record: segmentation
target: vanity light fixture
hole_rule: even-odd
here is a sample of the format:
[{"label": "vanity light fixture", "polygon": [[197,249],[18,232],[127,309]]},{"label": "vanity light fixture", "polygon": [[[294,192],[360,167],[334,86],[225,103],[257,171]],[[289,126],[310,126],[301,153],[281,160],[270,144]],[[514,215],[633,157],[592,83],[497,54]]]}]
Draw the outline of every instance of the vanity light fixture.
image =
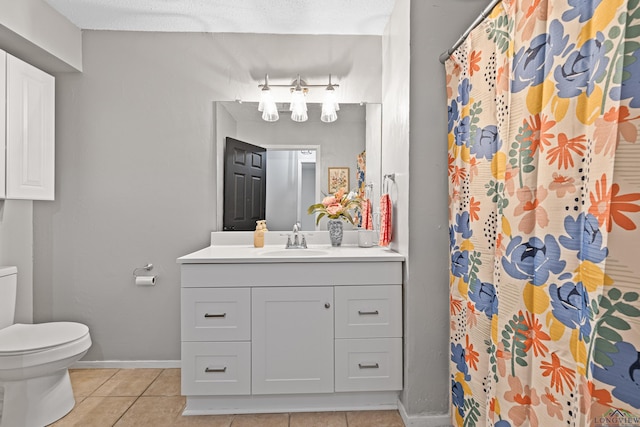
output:
[{"label": "vanity light fixture", "polygon": [[265,75],[265,84],[262,86],[260,100],[258,107],[258,111],[263,112],[262,119],[268,122],[276,122],[279,118],[278,110],[269,86],[268,83],[268,76]]},{"label": "vanity light fixture", "polygon": [[273,84],[269,85],[268,79],[268,75],[265,75],[265,83],[257,85],[261,90],[261,95],[258,110],[263,112],[262,118],[266,121],[277,121],[279,117],[276,104],[271,93],[271,87],[286,87],[290,88],[291,96],[291,101],[289,110],[291,111],[291,119],[297,122],[303,122],[308,120],[307,107],[305,99],[310,87],[325,87],[325,96],[322,106],[321,121],[329,123],[337,120],[337,112],[339,109],[335,89],[340,85],[331,83],[331,75],[329,75],[329,81],[328,85],[308,84],[298,76],[290,85],[280,84]]},{"label": "vanity light fixture", "polygon": [[299,74],[295,86],[291,90],[291,101],[290,105],[291,117],[292,120],[298,122],[303,122],[308,120],[307,107],[305,97],[309,89],[303,89],[301,85],[301,80]]},{"label": "vanity light fixture", "polygon": [[329,75],[329,83],[325,90],[324,100],[322,106],[321,121],[328,123],[333,122],[337,120],[337,111],[339,111],[339,104],[338,104],[335,91],[334,86],[331,82],[331,75]]}]

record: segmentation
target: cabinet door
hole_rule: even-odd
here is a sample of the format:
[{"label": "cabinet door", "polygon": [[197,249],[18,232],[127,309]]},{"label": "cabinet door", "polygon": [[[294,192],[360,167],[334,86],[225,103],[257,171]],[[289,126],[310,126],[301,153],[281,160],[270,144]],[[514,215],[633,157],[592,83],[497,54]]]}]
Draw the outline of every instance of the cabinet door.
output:
[{"label": "cabinet door", "polygon": [[7,55],[7,107],[6,137],[7,151],[7,159],[6,198],[11,199],[54,200],[54,102],[55,82],[54,77],[10,55]]},{"label": "cabinet door", "polygon": [[6,177],[6,160],[5,156],[6,144],[6,67],[6,59],[7,55],[5,51],[0,50],[0,199],[4,199],[6,196]]},{"label": "cabinet door", "polygon": [[333,392],[334,376],[333,287],[287,287],[285,288],[253,288],[252,293],[252,394],[307,393]]}]

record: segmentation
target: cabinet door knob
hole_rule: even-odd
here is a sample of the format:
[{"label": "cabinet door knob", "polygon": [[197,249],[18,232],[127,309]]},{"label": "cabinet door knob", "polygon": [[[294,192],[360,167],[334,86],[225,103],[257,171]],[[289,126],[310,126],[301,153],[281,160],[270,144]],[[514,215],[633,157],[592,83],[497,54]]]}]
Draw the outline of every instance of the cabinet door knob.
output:
[{"label": "cabinet door knob", "polygon": [[329,304],[328,302],[324,304],[324,306],[327,310],[328,309],[331,307],[330,302]]}]

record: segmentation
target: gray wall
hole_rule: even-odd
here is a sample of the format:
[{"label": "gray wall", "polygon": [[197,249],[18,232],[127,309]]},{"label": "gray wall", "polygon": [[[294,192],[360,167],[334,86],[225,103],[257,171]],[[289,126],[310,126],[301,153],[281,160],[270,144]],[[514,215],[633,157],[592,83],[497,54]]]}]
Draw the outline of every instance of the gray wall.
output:
[{"label": "gray wall", "polygon": [[410,342],[412,357],[409,361],[410,366],[416,366],[416,370],[410,373],[421,379],[421,385],[417,380],[409,391],[409,408],[412,413],[433,413],[448,412],[450,383],[448,369],[450,353],[448,340],[449,336],[448,207],[447,166],[447,119],[445,73],[444,67],[438,60],[439,55],[451,46],[488,4],[488,0],[411,0],[411,38],[410,157],[411,178],[409,190],[411,195],[410,205],[409,227],[412,231],[409,246],[411,257],[408,267],[407,279],[413,292],[405,310],[414,331]]},{"label": "gray wall", "polygon": [[[0,0],[0,48],[23,60],[51,73],[55,71],[72,71],[81,68],[82,57],[81,42],[81,31],[41,0],[26,0],[20,1]],[[34,246],[33,201],[0,200],[0,265],[15,265],[19,269],[16,314],[16,322],[31,323],[33,319],[33,294]]]},{"label": "gray wall", "polygon": [[[331,71],[340,82],[343,102],[380,102],[380,36],[291,36],[235,34],[153,33],[84,31],[83,35],[84,73],[56,75],[56,139],[57,149],[56,202],[36,205],[34,212],[35,232],[34,313],[35,321],[76,320],[89,325],[94,343],[84,360],[178,360],[180,356],[179,271],[175,258],[209,245],[209,232],[215,229],[216,193],[214,150],[214,101],[240,99],[258,101],[258,84],[265,74],[288,73],[289,78],[299,73],[324,80]],[[158,280],[155,287],[134,287],[132,271],[148,262],[154,263]]]},{"label": "gray wall", "polygon": [[[267,177],[266,192],[267,196],[265,217],[268,227],[271,231],[282,230],[289,230],[296,221],[297,213],[298,171],[298,157],[296,151],[281,151],[267,150]],[[273,214],[278,211],[278,215]]]},{"label": "gray wall", "polygon": [[[16,266],[19,271],[17,285],[16,308],[15,321],[21,323],[31,323],[33,315],[33,207],[33,201],[19,200],[0,200],[0,266]],[[39,204],[48,202],[35,202]]]},{"label": "gray wall", "polygon": [[320,171],[317,171],[317,164],[305,162],[301,166],[301,205],[302,209],[301,216],[301,230],[315,230],[315,220],[314,216],[306,214],[306,209],[313,204],[318,203],[318,201],[313,195],[315,191],[316,175]]},{"label": "gray wall", "polygon": [[416,425],[429,425],[428,415],[448,414],[449,391],[450,387],[448,370],[449,356],[448,268],[447,177],[447,125],[445,79],[444,66],[438,62],[438,55],[452,45],[489,2],[484,0],[397,0],[394,14],[383,40],[383,173],[396,173],[396,184],[392,193],[395,201],[394,216],[394,248],[406,255],[404,299],[405,309],[405,386],[401,398],[403,405]]}]

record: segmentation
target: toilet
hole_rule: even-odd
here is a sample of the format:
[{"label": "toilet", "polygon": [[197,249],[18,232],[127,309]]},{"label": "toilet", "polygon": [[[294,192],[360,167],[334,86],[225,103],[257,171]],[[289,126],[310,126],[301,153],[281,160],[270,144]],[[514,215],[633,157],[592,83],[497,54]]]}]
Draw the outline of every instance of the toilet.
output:
[{"label": "toilet", "polygon": [[91,345],[91,341],[88,326],[73,322],[54,322],[38,324],[14,324],[17,283],[17,267],[0,267],[0,427],[42,427],[52,423],[66,415],[75,404],[68,371],[68,367],[85,355]]}]

